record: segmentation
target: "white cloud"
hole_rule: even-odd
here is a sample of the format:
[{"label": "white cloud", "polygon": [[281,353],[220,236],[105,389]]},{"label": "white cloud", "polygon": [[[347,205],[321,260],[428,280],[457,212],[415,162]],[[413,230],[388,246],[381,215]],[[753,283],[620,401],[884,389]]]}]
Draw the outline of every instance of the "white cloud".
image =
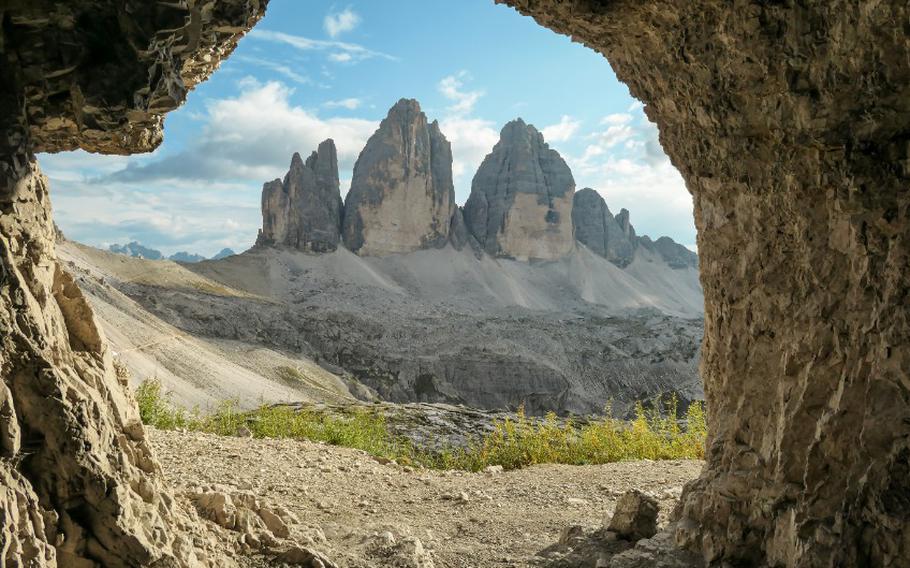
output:
[{"label": "white cloud", "polygon": [[631,212],[632,222],[639,234],[648,234],[654,238],[667,235],[687,245],[695,241],[692,199],[680,174],[672,165],[659,144],[657,127],[646,119],[640,106],[627,112],[609,115],[600,122],[605,128],[586,137],[589,141],[580,156],[564,155],[572,170],[578,187],[593,187],[601,193],[614,214],[624,207]]},{"label": "white cloud", "polygon": [[325,16],[324,23],[324,28],[330,37],[334,38],[343,33],[353,30],[361,21],[361,17],[349,8],[337,13],[330,13]]},{"label": "white cloud", "polygon": [[477,118],[468,118],[456,116],[452,116],[440,120],[440,129],[452,145],[453,159],[453,175],[455,179],[456,193],[456,200],[462,204],[467,198],[470,190],[470,183],[473,176],[482,161],[499,139],[499,134],[493,122]]},{"label": "white cloud", "polygon": [[362,101],[357,98],[344,98],[346,99],[328,101],[322,104],[325,108],[344,108],[350,110],[354,110],[362,106]]},{"label": "white cloud", "polygon": [[547,142],[565,142],[571,139],[579,129],[581,125],[580,121],[574,120],[570,115],[563,115],[559,123],[545,127],[541,131],[544,137]]},{"label": "white cloud", "polygon": [[355,159],[379,123],[359,118],[323,117],[289,102],[293,90],[280,82],[259,83],[248,78],[240,83],[241,91],[237,97],[209,102],[198,136],[182,151],[165,155],[159,152],[144,156],[97,156],[79,152],[40,156],[40,161],[54,188],[54,205],[58,221],[67,236],[90,244],[119,243],[135,240],[169,254],[182,250],[210,255],[227,246],[240,251],[251,245],[261,222],[259,206],[262,183],[285,174],[293,151],[306,156],[320,141],[332,137],[336,144],[343,187],[346,191]]},{"label": "white cloud", "polygon": [[465,90],[465,82],[472,80],[470,74],[464,69],[457,73],[445,77],[438,82],[437,89],[453,105],[446,107],[446,116],[440,120],[440,129],[451,143],[453,156],[453,174],[457,201],[463,203],[468,197],[473,176],[485,156],[492,148],[498,140],[499,134],[493,122],[471,115],[475,109],[476,104],[485,93],[481,90]]},{"label": "white cloud", "polygon": [[301,84],[308,84],[312,83],[310,78],[297,72],[287,65],[279,62],[261,58],[248,56],[238,56],[238,61],[249,63],[258,67],[268,69],[277,73],[292,81]]},{"label": "white cloud", "polygon": [[601,124],[608,125],[620,125],[627,124],[631,123],[634,119],[633,115],[627,112],[628,113],[616,113],[608,115],[601,119]]},{"label": "white cloud", "polygon": [[463,90],[464,85],[464,81],[470,80],[470,75],[465,71],[460,71],[459,73],[445,77],[439,82],[438,89],[440,93],[454,104],[448,108],[448,112],[459,115],[463,115],[471,113],[479,99],[485,94],[482,90],[467,91]]},{"label": "white cloud", "polygon": [[305,52],[316,51],[329,51],[328,59],[337,62],[355,62],[375,58],[391,60],[398,60],[394,56],[353,43],[330,40],[319,40],[291,34],[257,28],[255,28],[249,32],[248,37],[264,41],[286,45]]},{"label": "white cloud", "polygon": [[131,162],[125,169],[110,175],[111,179],[126,182],[155,179],[244,180],[263,182],[283,174],[293,152],[308,153],[326,138],[332,138],[336,144],[341,169],[350,168],[368,138],[378,125],[375,121],[357,118],[337,117],[325,118],[290,103],[293,90],[279,82],[260,83],[248,77],[241,82],[241,93],[238,97],[218,100],[209,104],[207,110],[208,120],[194,143],[180,153],[142,164]]}]

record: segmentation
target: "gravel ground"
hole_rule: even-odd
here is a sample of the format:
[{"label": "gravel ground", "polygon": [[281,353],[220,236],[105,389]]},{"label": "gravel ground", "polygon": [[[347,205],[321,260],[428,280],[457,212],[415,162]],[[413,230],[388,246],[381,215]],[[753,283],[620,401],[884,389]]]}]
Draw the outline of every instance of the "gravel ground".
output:
[{"label": "gravel ground", "polygon": [[[263,440],[221,437],[197,433],[166,432],[148,428],[148,435],[160,459],[165,476],[181,492],[190,493],[201,486],[224,486],[254,492],[262,501],[288,509],[317,537],[309,541],[340,566],[488,567],[495,566],[527,566],[537,553],[558,540],[563,529],[576,524],[592,529],[601,525],[605,515],[611,514],[618,498],[629,489],[638,489],[657,497],[661,505],[661,524],[675,505],[683,484],[697,476],[703,464],[697,461],[628,462],[596,466],[541,465],[510,472],[467,473],[430,471],[381,463],[360,451],[297,440]],[[376,543],[408,543],[408,553],[381,546]],[[241,559],[241,565],[269,565],[265,560]]]}]

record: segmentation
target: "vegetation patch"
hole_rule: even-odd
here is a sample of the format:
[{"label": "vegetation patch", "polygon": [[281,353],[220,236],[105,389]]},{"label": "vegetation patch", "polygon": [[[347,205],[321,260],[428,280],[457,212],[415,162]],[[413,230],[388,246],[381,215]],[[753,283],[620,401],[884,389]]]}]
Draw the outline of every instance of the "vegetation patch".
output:
[{"label": "vegetation patch", "polygon": [[476,471],[495,465],[510,469],[545,463],[588,465],[630,460],[704,459],[706,433],[706,415],[700,402],[690,405],[683,420],[678,420],[675,399],[646,410],[640,403],[636,407],[636,417],[630,421],[612,418],[608,409],[606,416],[581,424],[560,420],[553,413],[540,420],[527,417],[520,409],[515,418],[496,421],[493,431],[471,442],[467,446],[436,451],[418,447],[411,440],[391,434],[383,415],[360,409],[340,417],[306,409],[294,409],[282,406],[263,406],[251,411],[241,411],[235,402],[224,402],[212,412],[186,411],[167,400],[159,381],[144,381],[135,392],[143,422],[160,429],[182,429],[228,436],[247,434],[257,438],[286,438],[303,439],[362,450],[372,455],[405,464],[437,469],[454,469]]}]

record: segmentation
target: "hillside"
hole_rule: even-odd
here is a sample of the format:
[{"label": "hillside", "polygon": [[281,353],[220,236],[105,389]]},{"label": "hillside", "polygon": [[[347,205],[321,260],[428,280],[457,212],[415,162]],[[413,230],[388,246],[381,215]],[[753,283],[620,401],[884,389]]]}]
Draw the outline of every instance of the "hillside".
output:
[{"label": "hillside", "polygon": [[[617,410],[626,411],[629,402],[676,391],[684,401],[702,397],[696,370],[697,347],[701,332],[700,297],[695,269],[672,269],[643,253],[624,270],[581,247],[567,259],[531,264],[446,248],[380,257],[358,257],[342,247],[330,254],[311,254],[285,249],[262,247],[229,258],[189,265],[129,258],[66,242],[59,252],[76,272],[116,350],[137,377],[159,377],[181,402],[196,404],[237,397],[247,406],[263,400],[321,400],[349,396],[349,385],[361,399],[372,396],[359,383],[386,400],[460,403],[480,408],[525,407],[531,412],[598,412],[613,399]],[[279,367],[300,368],[315,386],[289,385],[279,378]]]}]

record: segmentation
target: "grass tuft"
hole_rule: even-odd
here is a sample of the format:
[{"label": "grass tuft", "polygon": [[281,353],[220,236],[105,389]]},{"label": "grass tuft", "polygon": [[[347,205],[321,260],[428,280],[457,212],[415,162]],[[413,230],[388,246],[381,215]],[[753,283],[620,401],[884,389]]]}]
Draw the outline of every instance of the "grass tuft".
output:
[{"label": "grass tuft", "polygon": [[306,409],[296,411],[290,408],[264,406],[251,411],[240,411],[236,402],[224,402],[207,416],[196,411],[188,412],[175,406],[164,396],[160,382],[146,380],[137,389],[136,396],[143,422],[163,430],[184,429],[228,436],[236,435],[245,429],[254,437],[303,439],[362,450],[372,455],[428,468],[479,471],[490,465],[511,469],[546,463],[590,465],[630,460],[704,459],[707,420],[702,403],[694,403],[688,407],[683,427],[677,419],[677,404],[675,398],[646,410],[641,403],[636,405],[635,419],[628,421],[612,418],[608,407],[605,417],[579,425],[569,421],[561,423],[553,412],[541,420],[529,419],[521,408],[515,418],[495,422],[493,431],[465,447],[434,451],[418,448],[408,439],[393,435],[381,415],[360,409],[343,417],[332,416]]}]

